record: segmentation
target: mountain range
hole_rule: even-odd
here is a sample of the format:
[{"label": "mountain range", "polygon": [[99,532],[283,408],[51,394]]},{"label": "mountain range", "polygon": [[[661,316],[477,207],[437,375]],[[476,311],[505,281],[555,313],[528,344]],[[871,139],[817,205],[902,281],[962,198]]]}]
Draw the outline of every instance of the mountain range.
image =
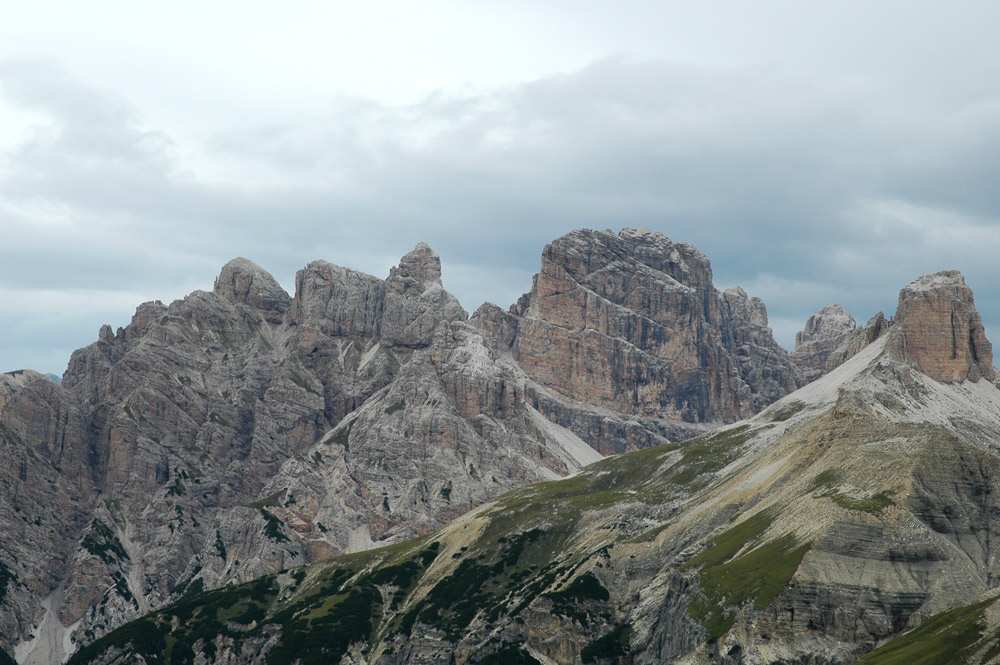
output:
[{"label": "mountain range", "polygon": [[369,663],[847,663],[900,651],[887,639],[939,623],[982,663],[996,659],[992,623],[996,451],[1000,414],[991,347],[962,276],[953,270],[922,277],[902,290],[895,317],[876,316],[861,328],[838,306],[826,307],[808,320],[791,355],[773,341],[763,303],[737,288],[715,290],[708,260],[694,247],[639,228],[619,232],[575,231],[546,246],[532,289],[507,311],[486,303],[470,317],[442,286],[439,258],[421,243],[383,280],[317,260],[298,273],[293,297],[246,258],[225,265],[211,292],[196,292],[173,304],[145,303],[124,329],[102,328],[97,342],[74,353],[60,386],[30,370],[0,376],[0,434],[3,444],[0,562],[0,640],[19,663],[58,663],[83,646],[72,662]]}]

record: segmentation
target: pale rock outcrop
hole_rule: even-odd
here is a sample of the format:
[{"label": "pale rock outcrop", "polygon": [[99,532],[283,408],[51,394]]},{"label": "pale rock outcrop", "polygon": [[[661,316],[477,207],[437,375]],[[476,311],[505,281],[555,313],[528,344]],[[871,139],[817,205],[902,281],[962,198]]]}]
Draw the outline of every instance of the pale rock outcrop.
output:
[{"label": "pale rock outcrop", "polygon": [[790,354],[790,358],[798,369],[804,383],[809,383],[825,373],[829,357],[857,327],[854,318],[837,303],[822,308],[807,320],[804,329],[796,334],[794,350]]}]

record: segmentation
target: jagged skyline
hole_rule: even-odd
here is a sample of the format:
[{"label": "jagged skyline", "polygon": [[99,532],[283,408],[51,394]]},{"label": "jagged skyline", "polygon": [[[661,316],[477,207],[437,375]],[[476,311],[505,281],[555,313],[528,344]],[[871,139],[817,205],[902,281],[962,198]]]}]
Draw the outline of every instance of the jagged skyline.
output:
[{"label": "jagged skyline", "polygon": [[974,291],[989,333],[1000,325],[1000,287],[994,258],[1000,250],[1000,200],[996,199],[1000,46],[990,33],[1000,10],[992,3],[878,5],[855,3],[673,3],[633,2],[607,9],[599,3],[502,4],[424,3],[418,11],[393,2],[353,7],[304,4],[296,12],[215,2],[210,9],[173,2],[168,13],[107,1],[100,10],[57,1],[42,8],[3,1],[0,40],[0,318],[4,322],[0,372],[27,367],[60,374],[73,350],[94,341],[101,323],[124,327],[139,303],[210,288],[223,263],[238,255],[257,261],[291,292],[296,271],[318,258],[381,276],[418,242],[426,241],[441,255],[445,284],[470,312],[487,299],[505,308],[530,287],[539,247],[574,228],[650,227],[709,255],[719,289],[737,284],[766,303],[777,340],[789,349],[808,315],[837,301],[862,323],[878,310],[893,311],[897,286],[925,273],[959,268]]}]

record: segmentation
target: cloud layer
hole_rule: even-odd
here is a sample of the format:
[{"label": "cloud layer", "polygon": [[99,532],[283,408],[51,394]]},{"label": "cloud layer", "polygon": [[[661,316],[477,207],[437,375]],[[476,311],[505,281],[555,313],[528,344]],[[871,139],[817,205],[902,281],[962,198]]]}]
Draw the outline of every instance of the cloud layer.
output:
[{"label": "cloud layer", "polygon": [[[415,243],[426,240],[442,257],[445,284],[470,311],[487,299],[506,307],[528,288],[544,244],[574,228],[646,226],[694,244],[712,259],[717,287],[739,284],[765,300],[779,341],[789,347],[804,319],[824,305],[838,301],[862,321],[879,310],[894,311],[897,290],[922,273],[957,267],[974,290],[989,331],[1000,331],[1000,188],[1000,86],[993,79],[946,97],[918,96],[873,76],[805,73],[777,65],[722,67],[611,56],[571,71],[516,84],[443,89],[404,105],[344,94],[268,121],[241,121],[201,134],[150,125],[149,115],[122,91],[90,85],[54,60],[8,60],[0,64],[0,112],[18,123],[0,154],[0,214],[4,238],[0,250],[0,372],[25,367],[60,373],[73,349],[92,342],[101,324],[125,325],[139,301],[174,299],[198,288],[209,289],[221,265],[238,254],[251,258],[291,288],[295,271],[317,257],[382,276]],[[947,70],[929,77],[928,86],[958,73]]]}]

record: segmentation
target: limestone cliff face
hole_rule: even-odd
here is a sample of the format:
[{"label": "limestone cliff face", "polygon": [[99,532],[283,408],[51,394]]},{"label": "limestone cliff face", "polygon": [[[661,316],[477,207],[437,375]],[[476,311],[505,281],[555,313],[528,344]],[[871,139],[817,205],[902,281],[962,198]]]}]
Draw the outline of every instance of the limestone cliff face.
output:
[{"label": "limestone cliff face", "polygon": [[[17,574],[8,605],[0,605],[0,646],[18,646],[21,661],[32,664],[59,661],[67,644],[85,644],[125,621],[199,589],[213,588],[339,553],[355,552],[428,532],[509,489],[566,475],[603,456],[683,439],[758,410],[795,388],[795,369],[769,333],[765,305],[736,287],[720,294],[712,285],[709,261],[693,247],[644,230],[618,233],[581,231],[560,238],[546,249],[534,288],[510,312],[485,304],[471,318],[441,283],[440,258],[422,242],[383,279],[317,260],[298,272],[294,297],[251,260],[235,259],[224,266],[211,292],[197,291],[174,303],[142,303],[129,325],[116,331],[105,325],[95,343],[74,353],[60,387],[32,374],[7,380],[8,392],[0,391],[0,421],[10,428],[4,441],[28,441],[6,473],[32,467],[30,448],[42,460],[44,485],[8,479],[23,504],[8,498],[11,530],[26,547],[0,560]],[[50,552],[31,568],[33,547]],[[45,491],[57,496],[47,518]]]},{"label": "limestone cliff face", "polygon": [[803,330],[796,334],[795,347],[789,356],[798,369],[804,383],[813,381],[824,373],[830,356],[856,328],[856,321],[838,304],[833,304],[822,308],[808,319]]},{"label": "limestone cliff face", "polygon": [[[139,306],[130,324],[116,332],[104,326],[96,343],[73,354],[61,387],[36,376],[0,399],[0,422],[8,423],[11,440],[24,440],[72,491],[55,488],[60,543],[44,542],[38,549],[60,558],[60,579],[27,571],[17,579],[31,580],[31,598],[14,616],[18,630],[3,631],[13,643],[32,633],[38,638],[20,645],[32,663],[61,658],[41,641],[63,642],[66,634],[82,644],[126,619],[178,596],[187,584],[220,584],[294,562],[301,554],[294,547],[278,548],[264,536],[272,522],[260,510],[243,508],[236,527],[228,515],[253,502],[281,467],[389,383],[415,350],[428,346],[437,327],[468,316],[440,284],[440,259],[425,245],[419,245],[383,280],[317,262],[298,274],[296,297],[290,298],[269,274],[247,259],[235,259],[223,267],[212,292],[196,292],[167,306],[155,301]],[[242,562],[231,558],[225,571],[193,579],[206,560],[220,556],[248,531],[252,531]],[[29,528],[48,511],[40,499],[21,515]],[[15,497],[23,497],[22,482],[11,481]],[[43,599],[51,606],[47,615],[40,604]],[[38,626],[47,626],[43,641]]]},{"label": "limestone cliff face", "polygon": [[795,370],[766,327],[766,312],[759,300],[750,301],[740,289],[721,294],[713,286],[710,264],[704,255],[689,244],[672,242],[664,235],[628,228],[620,233],[587,231],[571,232],[547,246],[532,290],[511,310],[521,318],[513,355],[526,373],[543,387],[573,400],[619,412],[683,422],[729,422],[751,414],[797,387]]},{"label": "limestone cliff face", "polygon": [[3,646],[10,648],[17,638],[36,632],[37,622],[44,612],[43,602],[53,589],[60,589],[77,545],[73,536],[85,527],[95,487],[89,468],[85,418],[69,393],[38,373],[29,370],[0,375],[0,488],[0,534],[0,634],[10,640]]},{"label": "limestone cliff face", "polygon": [[986,338],[980,315],[975,309],[972,292],[958,271],[944,271],[929,275],[924,275],[900,291],[896,318],[896,336],[895,351],[900,358],[914,365],[935,380],[948,382],[985,379],[992,381],[995,377],[991,343]]}]

